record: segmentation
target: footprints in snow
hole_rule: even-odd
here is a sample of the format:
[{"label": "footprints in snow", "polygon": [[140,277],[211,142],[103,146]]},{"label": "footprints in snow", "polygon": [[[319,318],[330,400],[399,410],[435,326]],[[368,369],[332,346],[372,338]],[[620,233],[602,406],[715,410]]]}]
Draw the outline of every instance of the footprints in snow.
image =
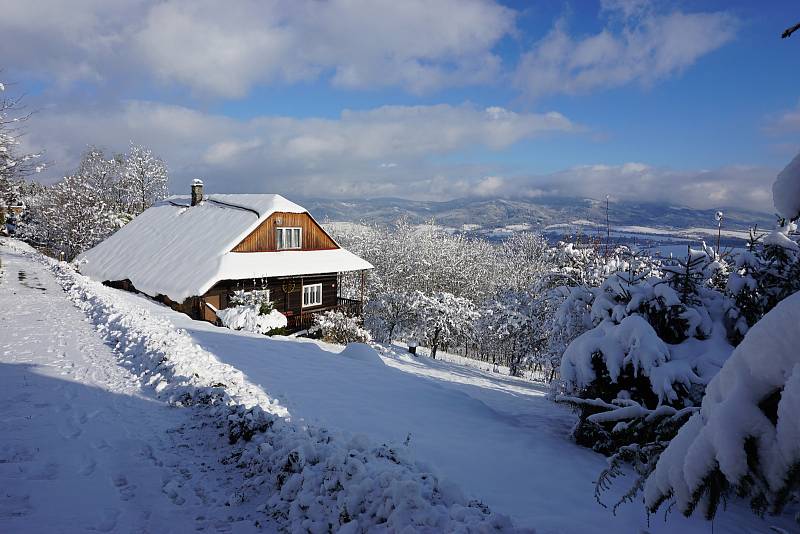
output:
[{"label": "footprints in snow", "polygon": [[29,514],[33,509],[30,503],[30,496],[26,494],[7,493],[3,490],[0,494],[0,519],[5,518],[23,517]]},{"label": "footprints in snow", "polygon": [[112,477],[112,482],[114,486],[118,489],[120,498],[121,500],[126,501],[130,500],[135,497],[135,492],[136,486],[129,484],[126,476],[122,474],[118,474]]}]

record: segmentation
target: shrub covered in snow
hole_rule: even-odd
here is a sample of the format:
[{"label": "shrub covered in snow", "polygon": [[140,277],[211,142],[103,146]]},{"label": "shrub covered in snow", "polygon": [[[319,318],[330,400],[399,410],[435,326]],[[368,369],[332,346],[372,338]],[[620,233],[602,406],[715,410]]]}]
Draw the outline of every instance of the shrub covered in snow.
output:
[{"label": "shrub covered in snow", "polygon": [[727,290],[736,303],[728,312],[732,334],[741,342],[716,376],[709,383],[699,411],[690,418],[660,455],[654,469],[638,487],[644,489],[645,504],[649,511],[655,511],[669,501],[687,516],[699,511],[708,519],[714,518],[720,503],[733,496],[749,498],[753,510],[760,515],[780,513],[790,505],[800,503],[800,360],[798,325],[800,314],[800,276],[799,247],[791,235],[797,229],[794,222],[800,215],[800,159],[798,155],[779,175],[773,187],[775,207],[784,218],[778,228],[765,237],[758,237],[752,231],[749,250],[735,256],[735,268],[727,283]]},{"label": "shrub covered in snow", "polygon": [[[567,347],[562,357],[561,378],[564,390],[560,400],[573,404],[579,410],[580,418],[574,432],[577,442],[610,455],[623,446],[668,440],[675,427],[675,417],[686,417],[685,408],[698,405],[705,385],[717,371],[732,349],[726,339],[723,321],[725,298],[711,286],[720,261],[710,249],[689,251],[687,258],[663,266],[661,276],[654,276],[650,267],[639,273],[634,265],[626,271],[613,274],[598,288],[590,289],[592,303],[588,314],[594,327],[575,338]],[[664,416],[669,417],[669,424],[665,425]]]},{"label": "shrub covered in snow", "polygon": [[734,269],[727,282],[727,290],[735,302],[728,314],[732,335],[738,342],[749,329],[779,302],[800,289],[800,246],[790,237],[796,230],[796,224],[788,223],[777,228],[768,234],[759,234],[753,229],[746,251],[740,251],[733,256]]},{"label": "shrub covered in snow", "polygon": [[668,501],[674,501],[680,511],[688,516],[698,510],[708,518],[713,518],[721,501],[732,495],[748,497],[754,510],[759,513],[780,513],[788,504],[800,502],[800,366],[800,330],[797,325],[800,314],[800,294],[795,294],[777,306],[752,328],[719,373],[709,384],[700,411],[692,416],[661,455],[654,472],[648,478],[645,487],[646,506],[653,512]]},{"label": "shrub covered in snow", "polygon": [[275,308],[269,300],[269,292],[257,290],[253,291],[244,291],[240,290],[235,292],[231,302],[232,306],[215,312],[224,326],[236,330],[241,330],[268,335],[283,334],[288,323],[286,317]]},{"label": "shrub covered in snow", "polygon": [[368,331],[361,327],[358,318],[348,315],[342,311],[334,310],[329,310],[325,312],[314,315],[314,325],[309,329],[309,333],[314,334],[319,334],[324,341],[345,345],[351,343],[366,343],[372,339]]}]

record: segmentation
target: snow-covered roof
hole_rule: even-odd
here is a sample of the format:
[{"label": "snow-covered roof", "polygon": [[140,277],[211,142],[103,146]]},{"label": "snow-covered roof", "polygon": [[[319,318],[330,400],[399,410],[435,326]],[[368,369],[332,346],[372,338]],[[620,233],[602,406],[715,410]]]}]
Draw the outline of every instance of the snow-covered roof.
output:
[{"label": "snow-covered roof", "polygon": [[174,301],[181,302],[191,296],[202,295],[220,280],[342,272],[373,268],[368,262],[343,249],[249,253],[238,253],[230,251],[274,212],[307,213],[304,208],[279,195],[269,194],[215,194],[206,196],[197,206],[190,206],[190,196],[174,196],[155,204],[100,244],[77,257],[81,272],[99,281],[130,280],[136,289],[152,296],[165,295]]}]

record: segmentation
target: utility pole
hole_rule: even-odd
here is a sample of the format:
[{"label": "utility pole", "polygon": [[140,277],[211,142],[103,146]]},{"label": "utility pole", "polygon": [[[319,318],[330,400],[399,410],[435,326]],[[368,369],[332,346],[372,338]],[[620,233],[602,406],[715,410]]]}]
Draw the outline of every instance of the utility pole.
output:
[{"label": "utility pole", "polygon": [[721,228],[724,217],[723,211],[716,211],[715,216],[718,223],[718,234],[716,251],[718,257],[720,253],[721,232]]},{"label": "utility pole", "polygon": [[606,195],[606,225],[607,233],[606,252],[605,256],[608,257],[610,253],[610,234],[609,211],[609,195]]}]

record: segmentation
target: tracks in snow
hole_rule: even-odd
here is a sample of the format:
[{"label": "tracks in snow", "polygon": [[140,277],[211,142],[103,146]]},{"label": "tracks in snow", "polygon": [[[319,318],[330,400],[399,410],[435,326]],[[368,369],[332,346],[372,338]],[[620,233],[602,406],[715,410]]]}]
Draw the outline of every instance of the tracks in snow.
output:
[{"label": "tracks in snow", "polygon": [[56,525],[65,530],[161,532],[255,530],[254,526],[225,505],[228,494],[238,485],[237,474],[219,463],[217,431],[187,409],[177,409],[142,395],[137,379],[117,364],[116,355],[100,339],[83,314],[69,302],[47,268],[21,251],[2,249],[3,272],[0,278],[0,417],[0,532],[47,531]]}]

